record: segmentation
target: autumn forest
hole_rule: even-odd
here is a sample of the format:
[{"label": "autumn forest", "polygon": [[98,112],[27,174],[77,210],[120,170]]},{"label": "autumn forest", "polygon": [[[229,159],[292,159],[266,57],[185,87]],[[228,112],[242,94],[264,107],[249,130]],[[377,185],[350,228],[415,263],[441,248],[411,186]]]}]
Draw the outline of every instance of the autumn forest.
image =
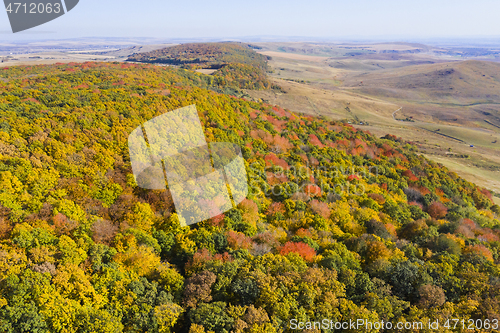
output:
[{"label": "autumn forest", "polygon": [[[500,320],[500,207],[494,204],[490,193],[420,155],[416,146],[390,134],[379,138],[345,123],[292,113],[286,109],[242,97],[241,89],[275,89],[266,78],[265,60],[246,45],[178,47],[172,51],[134,57],[123,63],[78,63],[0,68],[0,332],[289,332],[292,317],[300,321],[365,319],[372,321],[413,322],[455,318]],[[186,226],[180,221],[168,191],[140,189],[132,173],[127,141],[132,130],[158,115],[195,104],[208,142],[233,142],[241,147],[248,176],[249,195],[238,207],[202,223]],[[197,73],[198,68],[216,68],[213,75]],[[467,332],[444,328],[440,332]],[[364,332],[384,332],[373,328]]]}]

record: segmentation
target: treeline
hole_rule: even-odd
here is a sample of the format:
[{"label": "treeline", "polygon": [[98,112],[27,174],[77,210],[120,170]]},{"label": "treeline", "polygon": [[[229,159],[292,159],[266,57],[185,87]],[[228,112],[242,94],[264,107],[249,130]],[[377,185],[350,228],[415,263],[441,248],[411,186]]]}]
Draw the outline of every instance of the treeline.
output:
[{"label": "treeline", "polygon": [[[11,67],[0,71],[0,160],[0,332],[289,332],[291,318],[301,321],[365,319],[369,321],[424,322],[456,318],[500,320],[500,276],[499,267],[500,207],[492,202],[491,194],[419,155],[414,147],[393,136],[379,138],[346,124],[297,115],[276,106],[261,104],[207,90],[217,78],[179,69],[142,64],[86,63],[29,67]],[[168,192],[139,189],[132,174],[127,142],[130,132],[144,122],[169,111],[196,103],[208,142],[233,142],[243,147],[251,193],[237,208],[204,222],[186,227],[180,223]]]}]

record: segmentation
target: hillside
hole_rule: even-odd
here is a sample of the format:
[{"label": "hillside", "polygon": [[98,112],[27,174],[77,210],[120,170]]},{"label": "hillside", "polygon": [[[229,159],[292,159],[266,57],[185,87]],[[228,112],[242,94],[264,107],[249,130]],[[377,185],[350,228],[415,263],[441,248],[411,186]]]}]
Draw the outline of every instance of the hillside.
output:
[{"label": "hillside", "polygon": [[[83,63],[77,64],[5,68],[0,71],[0,328],[1,332],[290,332],[292,317],[305,321],[364,319],[373,322],[446,322],[448,318],[500,320],[500,207],[492,203],[491,194],[418,154],[416,147],[390,134],[380,138],[346,124],[317,117],[300,115],[274,105],[253,102],[213,91],[219,84],[213,77],[182,69],[144,64]],[[132,173],[127,142],[129,134],[141,124],[164,113],[195,103],[208,142],[232,142],[242,147],[251,191],[237,209],[195,225],[181,226],[168,191],[139,189]]]},{"label": "hillside", "polygon": [[[494,199],[500,202],[500,104],[491,98],[499,94],[487,84],[497,82],[490,78],[498,75],[498,63],[482,61],[454,61],[427,53],[407,54],[379,53],[337,58],[271,51],[282,45],[297,47],[296,43],[258,43],[263,49],[258,52],[273,56],[269,63],[274,71],[269,75],[273,83],[281,87],[281,91],[245,91],[252,97],[285,107],[300,114],[323,115],[332,119],[342,120],[380,136],[390,133],[412,142],[431,159],[446,166],[466,179],[497,193]],[[468,84],[453,79],[435,84],[436,72],[451,66]],[[424,88],[429,84],[437,89]],[[310,43],[303,47],[313,47]],[[450,81],[454,89],[450,89]]]},{"label": "hillside", "polygon": [[[415,108],[423,108],[426,114],[430,114],[438,120],[449,121],[456,118],[455,123],[470,124],[474,121],[480,121],[485,118],[497,125],[500,125],[500,63],[469,60],[469,61],[409,66],[403,68],[391,69],[368,73],[353,75],[346,79],[344,83],[346,87],[353,87],[356,91],[373,96],[396,99],[407,104],[415,103],[420,105]],[[465,112],[458,110],[452,111],[454,118],[447,115],[442,116],[437,112],[431,112],[432,106],[439,106],[443,108],[464,107],[472,107]],[[491,110],[488,115],[487,109]]]}]

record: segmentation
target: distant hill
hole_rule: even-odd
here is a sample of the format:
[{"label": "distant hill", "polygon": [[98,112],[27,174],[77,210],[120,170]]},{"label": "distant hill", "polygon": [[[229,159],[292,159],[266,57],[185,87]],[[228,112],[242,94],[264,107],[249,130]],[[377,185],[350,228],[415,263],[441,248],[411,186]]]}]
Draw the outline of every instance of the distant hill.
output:
[{"label": "distant hill", "polygon": [[265,70],[267,69],[267,57],[257,53],[253,50],[251,45],[238,43],[226,42],[228,43],[193,43],[178,45],[143,53],[132,54],[128,59],[128,61],[155,63],[160,63],[176,65],[197,65],[201,68],[205,68],[218,69],[225,65],[232,63],[238,63],[247,64]]},{"label": "distant hill", "polygon": [[126,60],[136,62],[157,63],[173,65],[177,65],[187,69],[218,69],[213,74],[217,83],[221,88],[252,89],[267,89],[272,87],[272,85],[265,75],[268,68],[267,61],[269,57],[256,53],[253,49],[258,47],[246,44],[228,42],[226,43],[195,43],[178,45],[148,52],[133,54]]}]

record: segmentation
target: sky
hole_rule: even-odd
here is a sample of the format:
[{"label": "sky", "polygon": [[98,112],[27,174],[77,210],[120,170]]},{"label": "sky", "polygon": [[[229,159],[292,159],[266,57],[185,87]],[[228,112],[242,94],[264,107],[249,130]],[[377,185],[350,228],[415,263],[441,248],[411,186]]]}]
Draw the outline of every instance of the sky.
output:
[{"label": "sky", "polygon": [[62,17],[24,32],[13,34],[5,11],[0,12],[0,40],[11,41],[76,38],[83,37],[154,37],[163,39],[208,37],[221,38],[252,36],[296,36],[340,39],[353,38],[375,39],[379,38],[407,40],[429,38],[500,37],[500,0],[421,0],[417,1],[399,0],[299,0],[249,0],[245,1],[229,0],[199,0],[183,1],[159,0],[141,1],[119,0],[80,0],[79,4],[71,11]]}]

